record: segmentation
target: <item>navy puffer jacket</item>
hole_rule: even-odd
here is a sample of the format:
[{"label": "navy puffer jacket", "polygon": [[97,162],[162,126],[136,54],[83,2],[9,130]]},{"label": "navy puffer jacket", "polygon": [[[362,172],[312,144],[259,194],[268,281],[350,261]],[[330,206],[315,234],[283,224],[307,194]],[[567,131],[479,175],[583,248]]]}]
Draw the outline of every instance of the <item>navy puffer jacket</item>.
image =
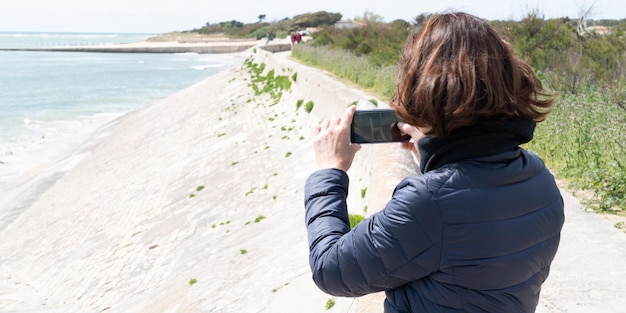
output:
[{"label": "navy puffer jacket", "polygon": [[326,169],[315,172],[308,179],[305,186],[305,203],[311,267],[314,281],[321,290],[332,295],[353,297],[386,290],[385,312],[535,312],[542,284],[546,279],[553,259],[557,250],[564,218],[562,198],[552,176],[539,157],[520,148],[515,147],[498,153],[448,163],[419,175],[406,178],[399,183],[386,207],[350,230],[346,203],[348,180],[346,173],[337,169]]}]

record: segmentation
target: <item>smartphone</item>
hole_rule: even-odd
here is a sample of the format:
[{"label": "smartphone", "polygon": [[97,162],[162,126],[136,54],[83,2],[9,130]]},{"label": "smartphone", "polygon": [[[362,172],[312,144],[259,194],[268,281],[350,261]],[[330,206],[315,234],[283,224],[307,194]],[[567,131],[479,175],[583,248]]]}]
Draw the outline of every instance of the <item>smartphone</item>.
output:
[{"label": "smartphone", "polygon": [[367,144],[368,143],[379,143],[398,142],[409,141],[411,137],[407,134],[403,134],[396,124],[400,121],[394,109],[376,109],[372,110],[357,110],[354,114],[351,125],[351,132],[350,139],[351,143]]}]

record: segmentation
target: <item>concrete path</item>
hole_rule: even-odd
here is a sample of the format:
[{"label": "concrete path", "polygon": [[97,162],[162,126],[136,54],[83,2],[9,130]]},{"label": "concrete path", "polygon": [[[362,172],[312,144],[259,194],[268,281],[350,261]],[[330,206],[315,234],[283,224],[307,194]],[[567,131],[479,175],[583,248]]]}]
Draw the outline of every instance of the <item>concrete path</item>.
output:
[{"label": "concrete path", "polygon": [[543,287],[540,303],[537,309],[538,313],[559,313],[563,312],[574,313],[609,313],[626,312],[626,233],[622,230],[617,229],[611,221],[604,216],[586,210],[574,196],[568,192],[561,190],[565,201],[566,218],[559,250],[553,263],[550,275]]}]

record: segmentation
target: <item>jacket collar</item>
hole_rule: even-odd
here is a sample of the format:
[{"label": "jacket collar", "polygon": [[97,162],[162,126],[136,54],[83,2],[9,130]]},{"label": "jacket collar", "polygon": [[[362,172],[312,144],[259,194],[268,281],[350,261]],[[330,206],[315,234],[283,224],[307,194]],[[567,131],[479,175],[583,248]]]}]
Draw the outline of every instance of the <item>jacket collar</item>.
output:
[{"label": "jacket collar", "polygon": [[532,139],[536,124],[534,121],[524,118],[514,118],[495,124],[477,124],[465,127],[452,131],[447,137],[441,138],[431,136],[427,136],[419,140],[418,144],[418,148],[420,152],[420,171],[424,173],[442,166],[445,164],[456,162],[466,159],[497,154],[517,147],[521,144],[528,142]]}]

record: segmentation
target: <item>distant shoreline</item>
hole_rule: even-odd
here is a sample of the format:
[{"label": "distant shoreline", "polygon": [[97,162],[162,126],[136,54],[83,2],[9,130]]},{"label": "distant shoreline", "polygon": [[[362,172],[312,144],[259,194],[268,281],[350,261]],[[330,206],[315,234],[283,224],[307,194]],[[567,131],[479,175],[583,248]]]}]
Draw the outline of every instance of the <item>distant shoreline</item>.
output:
[{"label": "distant shoreline", "polygon": [[0,51],[34,51],[69,52],[93,52],[116,53],[202,53],[234,53],[244,51],[259,44],[263,41],[234,41],[224,40],[222,41],[190,42],[146,42],[105,45],[71,46],[61,46],[46,48],[2,48]]}]

